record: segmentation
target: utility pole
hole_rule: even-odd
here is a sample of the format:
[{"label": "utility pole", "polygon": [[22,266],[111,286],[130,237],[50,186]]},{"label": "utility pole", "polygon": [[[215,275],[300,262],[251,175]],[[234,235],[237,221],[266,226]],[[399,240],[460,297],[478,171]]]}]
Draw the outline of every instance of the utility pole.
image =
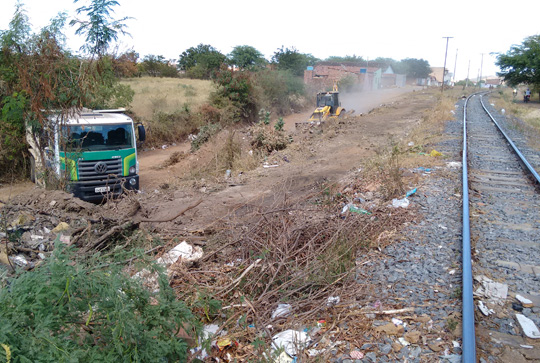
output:
[{"label": "utility pole", "polygon": [[455,60],[454,71],[453,75],[454,81],[454,86],[456,82],[456,73],[457,63],[458,53],[458,49],[456,49],[456,55]]},{"label": "utility pole", "polygon": [[466,83],[463,88],[464,91],[466,87],[468,87],[469,80],[470,64],[470,58],[468,64],[468,69],[467,74]]},{"label": "utility pole", "polygon": [[449,39],[454,37],[444,37],[442,38],[446,38],[446,46],[445,55],[443,71],[442,81],[441,92],[445,91],[444,90],[444,82],[446,67],[447,54],[448,48]]},{"label": "utility pole", "polygon": [[481,53],[481,65],[480,69],[479,84],[480,87],[478,88],[481,88],[482,75],[483,63],[483,57],[484,53]]}]

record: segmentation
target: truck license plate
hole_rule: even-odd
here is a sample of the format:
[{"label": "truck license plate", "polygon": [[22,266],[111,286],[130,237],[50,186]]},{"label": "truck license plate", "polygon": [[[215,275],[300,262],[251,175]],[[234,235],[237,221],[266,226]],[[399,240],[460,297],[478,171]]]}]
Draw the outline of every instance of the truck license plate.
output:
[{"label": "truck license plate", "polygon": [[96,187],[95,189],[95,193],[102,193],[110,191],[110,187],[106,186],[108,187]]}]

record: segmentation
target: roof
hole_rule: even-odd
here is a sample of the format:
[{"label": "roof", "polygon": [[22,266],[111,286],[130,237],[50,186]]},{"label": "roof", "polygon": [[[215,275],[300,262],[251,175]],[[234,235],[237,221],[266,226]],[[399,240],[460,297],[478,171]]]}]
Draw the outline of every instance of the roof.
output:
[{"label": "roof", "polygon": [[127,123],[131,124],[133,122],[130,117],[122,113],[112,113],[91,111],[81,113],[68,118],[65,124],[75,125],[76,124],[90,125],[93,124],[97,125],[110,124],[123,124]]}]

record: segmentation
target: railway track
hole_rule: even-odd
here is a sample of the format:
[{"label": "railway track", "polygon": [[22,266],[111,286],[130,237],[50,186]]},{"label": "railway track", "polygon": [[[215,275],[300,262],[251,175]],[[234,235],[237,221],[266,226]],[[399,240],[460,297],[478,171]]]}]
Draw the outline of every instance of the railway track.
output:
[{"label": "railway track", "polygon": [[[463,186],[469,186],[463,190],[463,362],[476,362],[478,358],[492,355],[494,350],[502,353],[506,349],[519,352],[528,359],[534,359],[535,355],[540,355],[539,339],[534,338],[535,332],[523,328],[523,322],[528,320],[540,327],[540,234],[540,203],[539,182],[540,159],[537,154],[519,150],[518,145],[524,144],[523,140],[510,140],[508,133],[497,121],[497,117],[489,113],[490,106],[484,94],[476,94],[467,99],[464,106],[463,127],[464,136],[463,157]],[[519,295],[531,301],[520,302],[515,295]],[[508,292],[506,298],[498,297],[504,295],[506,287]]]}]

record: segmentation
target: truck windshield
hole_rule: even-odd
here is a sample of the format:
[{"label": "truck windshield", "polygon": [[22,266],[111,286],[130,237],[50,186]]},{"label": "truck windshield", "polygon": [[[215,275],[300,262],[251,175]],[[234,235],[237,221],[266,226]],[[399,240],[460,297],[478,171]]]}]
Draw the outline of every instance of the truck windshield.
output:
[{"label": "truck windshield", "polygon": [[133,143],[132,128],[131,124],[119,124],[114,125],[64,125],[63,135],[65,139],[61,146],[62,150],[68,149],[70,151],[92,151],[115,150],[135,147]]}]

